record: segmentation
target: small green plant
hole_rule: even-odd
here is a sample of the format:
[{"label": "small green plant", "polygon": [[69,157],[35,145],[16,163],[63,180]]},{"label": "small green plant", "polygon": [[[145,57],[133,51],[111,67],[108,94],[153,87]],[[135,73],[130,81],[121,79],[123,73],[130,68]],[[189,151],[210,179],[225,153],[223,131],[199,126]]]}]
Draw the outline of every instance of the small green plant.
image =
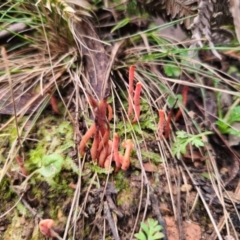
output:
[{"label": "small green plant", "polygon": [[240,122],[240,106],[235,106],[237,107],[232,108],[231,107],[229,111],[223,119],[219,119],[216,123],[219,129],[222,134],[230,134],[240,136],[240,132],[231,127],[232,124],[236,122]]},{"label": "small green plant", "polygon": [[143,222],[141,222],[141,228],[138,234],[133,235],[139,240],[155,240],[164,238],[164,234],[162,232],[161,234],[162,226],[157,223],[159,222],[151,218],[150,217],[147,221],[147,224]]},{"label": "small green plant", "polygon": [[165,64],[163,68],[165,73],[168,77],[179,77],[181,74],[181,70],[178,66],[171,64]]},{"label": "small green plant", "polygon": [[31,149],[28,154],[24,165],[29,172],[31,172],[31,175],[37,173],[52,186],[58,181],[57,177],[58,178],[62,170],[67,170],[72,171],[77,174],[79,173],[79,169],[73,159],[66,154],[69,151],[74,148],[74,141],[72,140],[73,132],[73,128],[70,122],[60,118],[56,120],[53,116],[49,116],[42,120],[36,125],[37,131],[35,136],[38,140],[36,144],[35,143],[31,145]]},{"label": "small green plant", "polygon": [[202,137],[213,133],[211,132],[204,132],[196,135],[190,134],[184,131],[177,131],[176,134],[176,140],[173,145],[172,150],[173,154],[178,158],[180,158],[181,154],[186,154],[187,150],[187,146],[190,144],[195,147],[199,148],[204,146],[204,141],[203,143]]},{"label": "small green plant", "polygon": [[[143,99],[141,101],[141,112],[139,122],[139,124],[132,124],[132,123],[128,121],[125,122],[120,120],[116,127],[119,136],[127,136],[127,138],[131,138],[132,131],[133,132],[139,137],[139,142],[143,134],[146,137],[151,137],[153,132],[157,131],[157,127],[156,125],[157,119],[157,115],[152,112],[148,102]],[[127,108],[127,102],[124,103],[125,108]]]}]

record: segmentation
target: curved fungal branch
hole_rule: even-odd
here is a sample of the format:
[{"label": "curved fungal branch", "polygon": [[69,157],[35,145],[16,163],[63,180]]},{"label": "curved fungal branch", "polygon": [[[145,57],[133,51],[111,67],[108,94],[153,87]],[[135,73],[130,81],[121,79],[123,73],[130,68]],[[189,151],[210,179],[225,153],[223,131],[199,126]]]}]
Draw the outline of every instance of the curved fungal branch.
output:
[{"label": "curved fungal branch", "polygon": [[[182,104],[185,108],[187,103],[187,98],[189,86],[184,85],[186,86],[183,87],[182,94]],[[175,121],[179,121],[178,120],[181,116],[182,115],[182,111],[180,108],[179,111],[177,113],[175,117]]]},{"label": "curved fungal branch", "polygon": [[51,219],[44,219],[39,222],[39,228],[41,232],[44,236],[54,238],[52,237],[56,238],[55,237],[59,238],[59,235],[52,229],[54,225],[54,221]]},{"label": "curved fungal branch", "polygon": [[159,117],[158,128],[159,138],[162,139],[165,125],[165,115],[164,111],[160,109],[159,111],[158,109]]},{"label": "curved fungal branch", "polygon": [[133,92],[134,76],[135,66],[131,65],[133,66],[130,66],[129,71],[129,81],[128,96],[128,117],[130,118],[132,114],[133,108]]},{"label": "curved fungal branch", "polygon": [[132,123],[136,123],[139,119],[140,115],[140,96],[142,88],[142,83],[138,82],[136,86],[134,97],[134,104],[135,116],[132,122]]},{"label": "curved fungal branch", "polygon": [[91,153],[91,157],[93,161],[96,161],[98,156],[98,152],[97,149],[98,151],[99,141],[100,143],[99,133],[100,132],[96,131],[94,137],[94,138],[90,152]]},{"label": "curved fungal branch", "polygon": [[132,151],[134,147],[134,145],[130,139],[127,139],[126,141],[122,143],[122,148],[123,146],[125,148],[125,152],[123,157],[122,160],[122,165],[121,169],[123,170],[127,170],[129,168],[130,164],[130,156]]},{"label": "curved fungal branch", "polygon": [[82,138],[82,139],[79,145],[79,151],[81,156],[84,156],[85,152],[85,147],[90,138],[96,133],[96,125],[94,122],[93,124],[88,130]]},{"label": "curved fungal branch", "polygon": [[118,150],[119,142],[119,138],[117,133],[115,133],[113,137],[113,158],[115,162],[116,168],[115,167],[115,172],[117,172],[120,168],[122,163],[120,157],[119,151]]}]

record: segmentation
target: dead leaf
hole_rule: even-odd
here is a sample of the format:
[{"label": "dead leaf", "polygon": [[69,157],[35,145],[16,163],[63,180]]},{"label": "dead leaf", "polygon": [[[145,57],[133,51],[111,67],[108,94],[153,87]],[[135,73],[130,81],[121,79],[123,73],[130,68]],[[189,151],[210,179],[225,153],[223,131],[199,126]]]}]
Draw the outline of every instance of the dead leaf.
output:
[{"label": "dead leaf", "polygon": [[[201,238],[201,229],[199,225],[195,223],[191,222],[185,222],[187,221],[183,222],[183,231],[185,236],[185,240],[200,240]],[[168,240],[176,240],[180,239],[179,236],[178,228],[175,221],[174,217],[169,217],[167,215],[164,219],[166,223],[166,228],[167,236]]]},{"label": "dead leaf", "polygon": [[181,189],[182,192],[188,192],[192,190],[192,185],[188,184],[183,184],[180,189]]},{"label": "dead leaf", "polygon": [[157,168],[153,163],[149,162],[145,163],[143,163],[143,166],[146,172],[157,172],[158,169]]},{"label": "dead leaf", "polygon": [[86,76],[92,88],[98,99],[103,99],[109,92],[110,87],[109,76],[110,73],[109,68],[109,58],[105,50],[103,45],[95,31],[94,26],[90,22],[86,21],[83,21],[74,23],[74,30],[76,34],[77,38],[76,37],[77,44],[81,45],[81,53],[85,59],[85,70]]},{"label": "dead leaf", "polygon": [[[228,140],[229,146],[236,146],[240,144],[240,136],[235,135],[231,134],[229,134],[229,136]],[[238,130],[240,133],[240,122],[235,122],[230,126],[236,130]]]},{"label": "dead leaf", "polygon": [[[20,112],[22,109],[26,109],[25,115],[26,114],[31,114],[39,103],[43,100],[44,97],[38,94],[28,92],[23,94],[21,90],[17,90],[15,91],[14,92],[14,97],[16,112]],[[14,105],[12,101],[11,94],[10,90],[5,88],[1,89],[0,90],[0,103],[1,101],[0,108],[0,114],[13,115],[14,115]],[[33,99],[36,98],[35,100]]]}]

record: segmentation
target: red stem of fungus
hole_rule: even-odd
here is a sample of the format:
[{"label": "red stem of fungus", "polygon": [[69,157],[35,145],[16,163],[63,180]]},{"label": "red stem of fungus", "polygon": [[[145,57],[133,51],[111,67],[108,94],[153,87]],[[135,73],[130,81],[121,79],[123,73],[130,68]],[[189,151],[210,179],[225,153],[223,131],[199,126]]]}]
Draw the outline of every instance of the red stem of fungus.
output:
[{"label": "red stem of fungus", "polygon": [[93,98],[93,96],[91,94],[87,93],[88,96],[88,100],[91,107],[92,105],[93,109],[94,109],[98,108],[98,104],[97,100]]},{"label": "red stem of fungus", "polygon": [[[182,92],[182,102],[184,107],[186,107],[187,102],[187,98],[189,86],[184,86]],[[180,118],[182,114],[182,112],[180,108],[175,117],[175,121],[178,121],[179,117]]]},{"label": "red stem of fungus", "polygon": [[50,99],[50,102],[53,112],[57,114],[60,114],[59,107],[58,109],[57,101],[56,97],[52,95]]},{"label": "red stem of fungus", "polygon": [[96,130],[96,125],[94,122],[93,124],[85,134],[82,138],[82,139],[79,145],[79,151],[81,156],[83,156],[85,153],[85,147],[89,139],[95,134]]},{"label": "red stem of fungus", "polygon": [[99,165],[100,167],[104,167],[104,164],[108,154],[108,145],[106,146],[104,146],[100,153],[99,158]]},{"label": "red stem of fungus", "polygon": [[[110,134],[110,128],[108,124],[107,125],[107,129],[104,129],[106,130],[101,132],[100,133],[100,138],[101,140],[98,147],[97,151],[100,152],[101,152],[102,148],[106,146],[108,146],[108,141]],[[103,136],[101,135],[102,133],[103,132]]]},{"label": "red stem of fungus", "polygon": [[105,97],[104,99],[102,99],[99,103],[98,108],[95,114],[95,116],[96,120],[100,119],[101,120],[106,120],[107,112],[107,105],[108,105],[106,101],[107,101]]},{"label": "red stem of fungus", "polygon": [[108,148],[107,157],[104,163],[104,167],[105,169],[109,169],[110,168],[111,160],[112,162],[113,152],[113,143],[110,139],[108,142]]},{"label": "red stem of fungus", "polygon": [[51,90],[48,90],[47,92],[50,96],[51,94],[50,103],[50,104],[54,113],[59,114],[60,114],[60,112],[58,108],[57,101],[56,97],[54,96]]},{"label": "red stem of fungus", "polygon": [[39,223],[39,228],[42,234],[48,237],[56,237],[57,235],[54,230],[52,230],[53,225],[54,227],[54,221],[51,219],[43,219],[45,220],[41,220]]},{"label": "red stem of fungus", "polygon": [[136,86],[134,98],[134,104],[135,112],[135,116],[132,122],[132,123],[136,123],[139,119],[140,113],[140,96],[142,88],[142,83],[138,82]]},{"label": "red stem of fungus", "polygon": [[129,139],[126,140],[126,141],[122,143],[122,145],[125,149],[126,148],[123,158],[122,163],[122,165],[121,169],[123,170],[127,170],[129,168],[130,164],[130,155],[132,150],[134,146],[131,140]]},{"label": "red stem of fungus", "polygon": [[119,138],[117,133],[115,133],[113,137],[113,150],[114,156],[113,156],[115,163],[116,166],[115,171],[116,172],[120,169],[121,165],[121,162],[118,149],[119,143]]},{"label": "red stem of fungus", "polygon": [[113,142],[110,140],[108,140],[108,155],[110,155],[113,151]]},{"label": "red stem of fungus", "polygon": [[172,115],[172,109],[171,109],[168,115],[168,116],[165,129],[165,139],[168,139],[170,134],[170,126]]},{"label": "red stem of fungus", "polygon": [[18,155],[16,156],[16,160],[20,168],[22,174],[26,176],[28,175],[28,173],[24,165],[24,162],[22,158]]},{"label": "red stem of fungus", "polygon": [[99,139],[100,141],[99,137],[99,133],[100,132],[96,131],[92,145],[91,149],[90,151],[92,160],[95,161],[98,157],[98,151],[97,151],[99,144]]},{"label": "red stem of fungus", "polygon": [[105,161],[104,163],[104,167],[105,169],[109,169],[111,165],[110,166],[111,162],[111,156],[108,156]]},{"label": "red stem of fungus", "polygon": [[164,130],[165,120],[165,115],[163,110],[158,110],[159,116],[159,121],[158,125],[159,135],[160,139],[162,139]]},{"label": "red stem of fungus", "polygon": [[113,116],[113,112],[112,107],[108,104],[107,103],[108,115],[108,121],[110,122],[112,120]]},{"label": "red stem of fungus", "polygon": [[128,97],[128,117],[131,117],[133,109],[133,92],[134,76],[135,66],[131,65],[133,66],[130,66],[129,71],[129,82]]}]

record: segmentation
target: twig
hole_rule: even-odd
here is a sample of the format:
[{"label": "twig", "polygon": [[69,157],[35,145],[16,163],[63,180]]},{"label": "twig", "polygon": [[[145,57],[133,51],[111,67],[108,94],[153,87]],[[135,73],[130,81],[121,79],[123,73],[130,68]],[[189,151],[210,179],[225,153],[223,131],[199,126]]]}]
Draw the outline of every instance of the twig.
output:
[{"label": "twig", "polygon": [[104,203],[104,214],[108,221],[110,229],[111,229],[113,236],[115,240],[120,240],[118,232],[113,219],[107,202],[106,200]]},{"label": "twig", "polygon": [[3,30],[0,31],[0,39],[7,37],[14,34],[14,32],[17,33],[21,32],[27,28],[27,25],[24,23],[16,23],[12,24],[8,27]]},{"label": "twig", "polygon": [[164,238],[163,240],[168,240],[168,238],[166,232],[166,228],[165,221],[162,216],[160,211],[159,210],[159,204],[158,200],[156,196],[156,194],[152,193],[150,195],[151,205],[152,203],[152,209],[154,214],[157,218],[158,222],[163,228]]},{"label": "twig", "polygon": [[179,191],[177,193],[177,214],[178,212],[177,221],[179,234],[180,240],[184,240],[185,239],[184,236],[183,230],[182,226],[183,226],[182,222],[181,205],[181,193],[180,189],[181,181],[181,175],[179,171],[179,168],[177,168],[177,181],[178,179],[177,184],[177,189],[179,189]]},{"label": "twig", "polygon": [[124,215],[117,207],[113,201],[110,195],[111,194],[106,194],[106,198],[109,205],[109,208],[114,211],[119,218],[123,218],[124,216]]},{"label": "twig", "polygon": [[19,128],[18,127],[17,114],[15,101],[13,89],[13,84],[11,76],[9,67],[9,63],[7,53],[5,48],[3,47],[2,46],[1,52],[5,66],[5,67],[7,74],[10,87],[11,93],[12,102],[13,104],[14,116],[16,127],[18,139],[19,144],[21,147],[22,149],[22,144],[20,138]]}]

